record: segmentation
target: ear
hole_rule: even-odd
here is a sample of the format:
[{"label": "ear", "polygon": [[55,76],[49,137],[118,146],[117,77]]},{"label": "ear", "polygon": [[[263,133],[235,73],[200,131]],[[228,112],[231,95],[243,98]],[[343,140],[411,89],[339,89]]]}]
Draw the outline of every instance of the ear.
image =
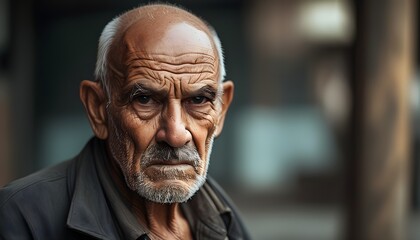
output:
[{"label": "ear", "polygon": [[223,83],[222,82],[223,91],[221,108],[219,113],[218,120],[215,132],[215,136],[218,137],[222,131],[226,114],[229,107],[232,101],[234,93],[234,85],[232,81],[227,81]]},{"label": "ear", "polygon": [[106,117],[106,105],[107,99],[106,99],[104,91],[99,82],[95,82],[88,80],[83,80],[80,85],[80,98],[85,108],[92,129],[96,137],[105,140],[108,136],[107,124]]}]

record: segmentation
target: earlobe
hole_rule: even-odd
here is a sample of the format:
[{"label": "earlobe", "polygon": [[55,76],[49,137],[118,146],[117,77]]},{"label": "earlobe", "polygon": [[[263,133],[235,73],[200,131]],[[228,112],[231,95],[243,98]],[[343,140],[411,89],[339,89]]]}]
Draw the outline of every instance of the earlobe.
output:
[{"label": "earlobe", "polygon": [[101,86],[98,82],[94,82],[89,80],[83,80],[80,85],[80,98],[85,108],[90,124],[95,135],[97,137],[104,140],[108,137],[107,123],[106,119],[106,103],[107,101],[103,90]]},{"label": "earlobe", "polygon": [[221,109],[220,109],[218,121],[216,126],[215,135],[217,138],[221,133],[223,128],[225,117],[227,113],[227,111],[232,101],[234,93],[234,85],[232,81],[227,81],[222,84],[223,89],[222,102]]}]

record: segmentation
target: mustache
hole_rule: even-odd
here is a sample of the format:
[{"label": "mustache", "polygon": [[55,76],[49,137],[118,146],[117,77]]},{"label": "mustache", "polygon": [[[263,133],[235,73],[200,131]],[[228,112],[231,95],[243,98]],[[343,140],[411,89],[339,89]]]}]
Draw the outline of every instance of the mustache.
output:
[{"label": "mustache", "polygon": [[159,143],[150,145],[142,155],[141,160],[141,164],[144,168],[154,164],[163,163],[163,164],[168,161],[175,162],[177,161],[197,167],[201,160],[199,154],[197,150],[194,146],[185,146],[178,148],[174,148],[169,145],[165,143]]}]

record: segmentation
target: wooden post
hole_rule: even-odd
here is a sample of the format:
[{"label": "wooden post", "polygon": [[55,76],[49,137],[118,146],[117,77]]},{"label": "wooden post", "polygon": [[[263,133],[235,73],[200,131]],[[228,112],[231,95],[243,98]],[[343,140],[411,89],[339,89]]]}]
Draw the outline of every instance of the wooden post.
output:
[{"label": "wooden post", "polygon": [[348,193],[348,222],[346,234],[346,238],[350,240],[406,240],[406,232],[409,203],[410,151],[410,134],[409,91],[414,55],[414,40],[416,0],[364,0],[355,2],[356,22],[356,34],[353,64],[354,70],[352,84],[353,110],[351,119],[349,168],[350,172],[350,185]]}]

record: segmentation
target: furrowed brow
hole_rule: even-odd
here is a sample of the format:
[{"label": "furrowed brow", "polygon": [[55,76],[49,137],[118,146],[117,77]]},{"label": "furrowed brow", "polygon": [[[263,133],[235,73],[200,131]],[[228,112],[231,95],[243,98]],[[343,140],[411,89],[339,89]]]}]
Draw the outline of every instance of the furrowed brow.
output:
[{"label": "furrowed brow", "polygon": [[141,95],[154,96],[158,98],[162,98],[166,96],[167,94],[167,92],[165,90],[161,89],[155,89],[142,85],[144,84],[136,83],[131,88],[129,87],[124,95],[128,95],[130,97],[128,98],[130,102],[137,96]]},{"label": "furrowed brow", "polygon": [[188,94],[191,96],[204,96],[208,98],[213,101],[214,100],[216,99],[217,95],[217,89],[209,85],[206,85],[197,90],[193,91],[190,93]]}]

